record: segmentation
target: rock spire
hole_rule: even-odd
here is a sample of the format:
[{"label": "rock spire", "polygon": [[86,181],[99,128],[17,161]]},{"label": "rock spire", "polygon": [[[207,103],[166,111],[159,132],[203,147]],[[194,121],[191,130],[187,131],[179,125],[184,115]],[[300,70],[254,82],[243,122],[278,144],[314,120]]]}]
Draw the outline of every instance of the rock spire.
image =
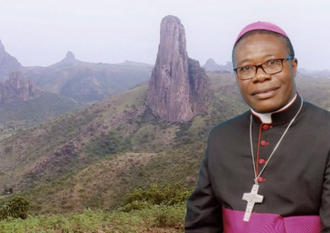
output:
[{"label": "rock spire", "polygon": [[146,102],[152,110],[154,114],[164,119],[175,122],[182,122],[191,120],[195,115],[205,111],[208,100],[208,84],[207,77],[203,68],[201,68],[198,61],[189,58],[186,48],[186,40],[184,27],[176,16],[165,16],[161,22],[160,37],[160,42],[155,66],[150,79]]}]

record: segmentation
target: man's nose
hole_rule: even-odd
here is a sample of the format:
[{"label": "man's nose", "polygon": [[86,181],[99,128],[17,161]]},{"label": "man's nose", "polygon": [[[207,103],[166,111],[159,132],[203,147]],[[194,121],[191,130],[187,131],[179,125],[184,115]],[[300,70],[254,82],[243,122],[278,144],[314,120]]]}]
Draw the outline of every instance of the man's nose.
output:
[{"label": "man's nose", "polygon": [[263,66],[257,66],[256,69],[256,73],[254,77],[253,76],[252,81],[253,83],[258,82],[263,82],[267,80],[270,80],[271,79],[271,75],[267,74],[262,67]]}]

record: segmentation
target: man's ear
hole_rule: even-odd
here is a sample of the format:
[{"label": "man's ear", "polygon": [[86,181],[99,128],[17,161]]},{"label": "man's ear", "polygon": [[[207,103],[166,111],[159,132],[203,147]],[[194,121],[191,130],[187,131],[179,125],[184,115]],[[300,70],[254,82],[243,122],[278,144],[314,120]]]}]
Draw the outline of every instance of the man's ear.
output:
[{"label": "man's ear", "polygon": [[294,77],[296,77],[297,68],[298,64],[298,62],[297,58],[293,58],[292,61],[292,68]]}]

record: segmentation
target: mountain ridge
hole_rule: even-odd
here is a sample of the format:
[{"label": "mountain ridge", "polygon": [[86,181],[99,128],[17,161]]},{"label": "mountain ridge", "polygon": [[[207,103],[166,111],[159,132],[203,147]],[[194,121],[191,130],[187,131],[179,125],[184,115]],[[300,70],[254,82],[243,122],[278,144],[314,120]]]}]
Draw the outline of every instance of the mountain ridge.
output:
[{"label": "mountain ridge", "polygon": [[31,78],[40,88],[75,100],[82,103],[90,103],[98,101],[128,89],[143,81],[149,80],[151,74],[152,66],[133,62],[126,62],[118,64],[94,63],[83,62],[79,60],[77,60],[72,52],[68,52],[65,58],[59,62],[47,67],[30,67],[24,68],[22,72],[26,76]]},{"label": "mountain ridge", "polygon": [[16,58],[7,53],[4,46],[0,40],[0,82],[6,80],[11,72],[16,71],[21,71],[24,76],[32,80],[39,88],[77,101],[85,104],[95,102],[120,92],[125,91],[143,81],[149,80],[153,66],[144,63],[128,61],[118,64],[96,63],[83,62],[75,58],[74,52],[68,51],[65,57],[60,61],[52,65],[44,67],[36,66],[23,67]]},{"label": "mountain ridge", "polygon": [[210,57],[202,67],[208,72],[220,71],[225,72],[233,73],[233,66],[231,62],[228,62],[224,65],[220,65],[216,63],[214,59],[211,58]]}]

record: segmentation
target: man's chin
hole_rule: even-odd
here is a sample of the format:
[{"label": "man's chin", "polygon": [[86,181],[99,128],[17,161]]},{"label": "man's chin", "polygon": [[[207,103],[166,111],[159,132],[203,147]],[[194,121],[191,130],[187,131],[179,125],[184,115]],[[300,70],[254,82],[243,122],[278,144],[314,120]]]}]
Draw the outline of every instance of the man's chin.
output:
[{"label": "man's chin", "polygon": [[273,100],[269,99],[265,99],[267,100],[261,100],[251,106],[250,104],[250,106],[255,112],[262,113],[270,113],[278,110],[281,109],[281,106],[277,104],[275,104]]}]

